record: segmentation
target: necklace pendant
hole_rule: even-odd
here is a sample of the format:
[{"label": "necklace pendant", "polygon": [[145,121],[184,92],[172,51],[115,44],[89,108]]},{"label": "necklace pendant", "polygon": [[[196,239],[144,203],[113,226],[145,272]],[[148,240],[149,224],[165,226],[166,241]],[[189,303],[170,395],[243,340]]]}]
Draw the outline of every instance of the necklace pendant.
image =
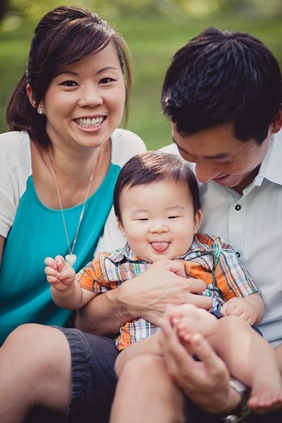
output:
[{"label": "necklace pendant", "polygon": [[65,257],[66,262],[72,266],[74,266],[72,265],[76,262],[77,256],[75,254],[67,254]]}]

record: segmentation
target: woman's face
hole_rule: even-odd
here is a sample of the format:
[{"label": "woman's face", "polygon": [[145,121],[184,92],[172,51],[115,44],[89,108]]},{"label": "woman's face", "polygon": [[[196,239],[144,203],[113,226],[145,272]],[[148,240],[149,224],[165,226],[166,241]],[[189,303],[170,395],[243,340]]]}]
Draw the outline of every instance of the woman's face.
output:
[{"label": "woman's face", "polygon": [[86,57],[70,65],[63,67],[50,83],[44,98],[40,104],[47,119],[46,130],[54,146],[59,146],[60,149],[77,149],[83,147],[98,147],[104,144],[110,137],[121,121],[126,96],[124,79],[115,46],[111,43],[98,53]]}]

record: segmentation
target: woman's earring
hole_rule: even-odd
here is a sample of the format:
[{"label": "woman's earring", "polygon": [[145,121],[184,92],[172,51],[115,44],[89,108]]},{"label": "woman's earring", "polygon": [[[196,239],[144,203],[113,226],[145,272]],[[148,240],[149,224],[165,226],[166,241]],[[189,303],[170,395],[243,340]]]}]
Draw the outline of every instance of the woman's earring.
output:
[{"label": "woman's earring", "polygon": [[37,113],[38,111],[38,114],[42,115],[44,113],[42,108],[38,108]]}]

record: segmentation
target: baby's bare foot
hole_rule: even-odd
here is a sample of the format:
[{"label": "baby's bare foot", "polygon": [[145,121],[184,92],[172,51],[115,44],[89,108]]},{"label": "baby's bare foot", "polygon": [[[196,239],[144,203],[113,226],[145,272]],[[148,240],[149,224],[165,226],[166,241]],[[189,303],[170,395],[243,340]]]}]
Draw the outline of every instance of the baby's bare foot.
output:
[{"label": "baby's bare foot", "polygon": [[282,408],[282,390],[281,383],[277,383],[270,377],[269,380],[261,381],[258,387],[252,389],[251,397],[248,401],[248,405],[254,412],[259,414],[268,413],[277,409]]},{"label": "baby's bare foot", "polygon": [[198,308],[191,304],[185,304],[174,308],[174,311],[171,317],[173,323],[176,328],[178,335],[185,341],[189,341],[191,336],[196,333],[199,333],[205,337],[209,336],[217,330],[218,322],[216,317],[207,311],[203,309]]}]

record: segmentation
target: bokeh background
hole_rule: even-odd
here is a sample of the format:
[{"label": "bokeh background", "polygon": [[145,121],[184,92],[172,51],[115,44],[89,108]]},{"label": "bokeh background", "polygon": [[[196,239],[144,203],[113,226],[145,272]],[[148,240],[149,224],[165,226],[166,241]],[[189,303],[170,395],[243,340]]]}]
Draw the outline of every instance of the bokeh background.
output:
[{"label": "bokeh background", "polygon": [[134,65],[134,87],[130,103],[130,113],[127,127],[141,136],[149,149],[157,149],[171,142],[169,122],[162,116],[160,101],[161,88],[166,70],[174,53],[191,38],[207,27],[214,26],[224,29],[248,32],[262,40],[272,51],[282,66],[282,0],[93,0],[69,1],[59,0],[0,0],[0,132],[6,131],[5,116],[5,105],[14,86],[24,71],[30,43],[34,28],[41,16],[53,8],[63,4],[83,6],[96,11],[119,31],[126,38],[132,53]]}]

